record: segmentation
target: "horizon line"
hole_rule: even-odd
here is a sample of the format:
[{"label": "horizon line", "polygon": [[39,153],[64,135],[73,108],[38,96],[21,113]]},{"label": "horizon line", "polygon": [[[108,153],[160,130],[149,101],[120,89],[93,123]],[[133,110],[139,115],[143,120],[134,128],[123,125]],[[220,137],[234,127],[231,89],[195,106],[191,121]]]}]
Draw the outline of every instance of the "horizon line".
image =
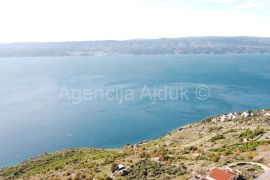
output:
[{"label": "horizon line", "polygon": [[145,40],[154,40],[171,39],[179,39],[196,38],[270,38],[270,36],[184,36],[182,37],[169,37],[151,38],[140,38],[122,39],[124,40],[117,39],[95,40],[75,40],[57,41],[22,41],[4,42],[0,42],[0,45],[11,44],[32,43],[41,43],[39,44],[46,43],[62,43],[79,42],[94,42],[111,41],[121,42],[128,41]]}]

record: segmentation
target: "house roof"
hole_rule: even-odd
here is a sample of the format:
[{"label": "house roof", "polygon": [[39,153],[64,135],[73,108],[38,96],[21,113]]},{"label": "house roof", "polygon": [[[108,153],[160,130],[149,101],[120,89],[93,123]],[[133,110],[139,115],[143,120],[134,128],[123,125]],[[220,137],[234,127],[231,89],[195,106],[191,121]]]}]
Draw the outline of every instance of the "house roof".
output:
[{"label": "house roof", "polygon": [[236,176],[236,175],[228,170],[218,169],[220,168],[215,168],[211,170],[209,176],[210,177],[216,180],[230,180],[234,177]]}]

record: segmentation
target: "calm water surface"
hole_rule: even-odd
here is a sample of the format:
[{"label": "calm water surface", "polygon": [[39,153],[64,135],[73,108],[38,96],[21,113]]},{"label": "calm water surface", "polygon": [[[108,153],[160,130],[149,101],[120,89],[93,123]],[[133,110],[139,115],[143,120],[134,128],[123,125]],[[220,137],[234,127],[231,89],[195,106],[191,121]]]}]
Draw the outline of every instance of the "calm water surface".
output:
[{"label": "calm water surface", "polygon": [[[145,140],[158,137],[177,127],[196,121],[208,116],[227,112],[270,107],[270,54],[256,54],[254,55],[166,55],[144,56],[119,56],[97,57],[53,57],[31,58],[0,58],[0,167],[9,166],[43,153],[68,148],[87,146],[104,147],[119,147],[127,143],[135,143]],[[97,90],[120,89],[131,89],[136,95],[135,99],[124,101],[120,104],[118,100],[111,100],[99,98],[83,100],[78,99],[83,90]],[[154,104],[150,98],[139,98],[139,95],[146,86],[151,92],[167,87],[174,89],[183,88],[185,96],[181,99],[173,100],[168,98],[160,99]],[[210,97],[205,100],[198,99],[195,92],[196,87],[206,85],[210,91]],[[74,92],[72,98],[59,98],[59,94],[63,92],[64,87],[69,93]]]}]

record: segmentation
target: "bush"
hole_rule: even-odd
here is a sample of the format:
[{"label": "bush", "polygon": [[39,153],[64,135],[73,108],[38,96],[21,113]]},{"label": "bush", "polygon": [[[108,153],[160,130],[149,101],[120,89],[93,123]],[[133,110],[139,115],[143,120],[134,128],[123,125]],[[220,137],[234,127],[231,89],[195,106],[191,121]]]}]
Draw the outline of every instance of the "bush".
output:
[{"label": "bush", "polygon": [[264,133],[264,130],[259,128],[255,128],[257,129],[253,131],[249,129],[242,132],[239,136],[241,138],[253,139],[254,138]]},{"label": "bush", "polygon": [[111,165],[111,170],[113,174],[117,169],[117,164],[113,163]]},{"label": "bush", "polygon": [[224,135],[218,135],[213,137],[209,140],[212,142],[217,141],[215,140],[225,139]]},{"label": "bush", "polygon": [[222,126],[213,126],[215,127],[210,127],[209,130],[209,132],[216,131],[217,131],[223,128]]},{"label": "bush", "polygon": [[154,179],[159,179],[156,177],[158,177],[165,174],[175,176],[175,175],[179,176],[185,174],[186,172],[186,167],[182,164],[178,166],[165,164],[158,163],[154,161],[151,161],[147,159],[145,159],[138,162],[130,169],[129,170],[128,179],[149,179],[147,178]]},{"label": "bush", "polygon": [[196,146],[189,146],[191,147],[186,147],[183,149],[183,153],[186,154],[194,152],[198,149]]},{"label": "bush", "polygon": [[246,158],[250,160],[252,160],[254,158],[255,154],[253,152],[249,152],[246,154]]},{"label": "bush", "polygon": [[200,155],[196,157],[196,160],[207,160],[207,158],[205,156],[201,155]]},{"label": "bush", "polygon": [[259,145],[268,144],[270,143],[270,141],[252,141],[248,142],[240,146],[239,149],[241,152],[255,151]]},{"label": "bush", "polygon": [[211,160],[214,162],[218,162],[220,158],[220,155],[218,154],[216,154],[212,156]]}]

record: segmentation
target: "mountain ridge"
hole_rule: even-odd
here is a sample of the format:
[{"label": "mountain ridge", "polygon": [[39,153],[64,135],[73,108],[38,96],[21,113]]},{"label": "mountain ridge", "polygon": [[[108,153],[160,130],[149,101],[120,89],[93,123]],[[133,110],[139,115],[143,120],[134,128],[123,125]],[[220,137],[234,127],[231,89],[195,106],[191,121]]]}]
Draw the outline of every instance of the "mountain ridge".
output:
[{"label": "mountain ridge", "polygon": [[148,39],[117,40],[86,41],[77,41],[55,42],[26,42],[0,43],[0,57],[27,57],[50,56],[101,56],[119,54],[142,55],[174,54],[208,54],[245,53],[270,53],[270,37],[257,37],[241,36],[229,37],[208,36],[204,37],[194,37],[172,38]]}]

